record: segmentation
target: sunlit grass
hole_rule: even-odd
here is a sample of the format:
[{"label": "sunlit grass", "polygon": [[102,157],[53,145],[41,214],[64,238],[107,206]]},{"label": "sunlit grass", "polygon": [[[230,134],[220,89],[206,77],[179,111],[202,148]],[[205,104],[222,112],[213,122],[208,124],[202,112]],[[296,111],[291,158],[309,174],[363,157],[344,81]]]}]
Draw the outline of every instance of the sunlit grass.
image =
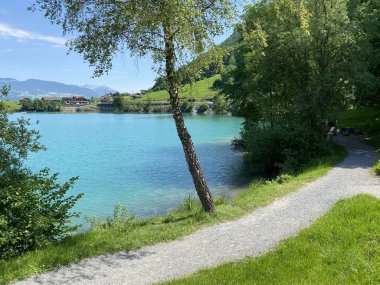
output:
[{"label": "sunlit grass", "polygon": [[[368,144],[372,146],[376,149],[379,154],[380,152],[380,134],[378,134],[367,141]],[[379,159],[372,168],[373,172],[378,175],[380,176],[380,159]]]},{"label": "sunlit grass", "polygon": [[[212,88],[213,84],[216,80],[221,78],[220,74],[209,78],[208,78],[195,82],[192,84],[187,84],[180,89],[180,95],[179,93],[181,99],[209,99],[211,100],[214,96],[218,94],[218,91]],[[169,100],[169,95],[166,90],[157,91],[148,93],[142,97],[143,102],[144,101],[150,100],[155,101],[165,101]]]},{"label": "sunlit grass", "polygon": [[191,277],[185,279],[168,282],[166,284],[252,284],[363,284],[380,284],[380,200],[366,195],[361,195],[350,199],[339,202],[328,214],[320,219],[313,225],[296,236],[291,238],[277,246],[275,250],[257,258],[248,258],[242,261],[222,265],[212,269],[203,270]]},{"label": "sunlit grass", "polygon": [[20,110],[21,108],[21,106],[19,102],[9,101],[1,101],[4,103],[5,107],[5,111],[8,112],[15,112]]},{"label": "sunlit grass", "polygon": [[380,135],[380,109],[378,108],[361,107],[356,109],[348,110],[342,113],[338,118],[338,128],[342,128],[346,127],[353,128],[366,132],[370,135],[375,134]]}]

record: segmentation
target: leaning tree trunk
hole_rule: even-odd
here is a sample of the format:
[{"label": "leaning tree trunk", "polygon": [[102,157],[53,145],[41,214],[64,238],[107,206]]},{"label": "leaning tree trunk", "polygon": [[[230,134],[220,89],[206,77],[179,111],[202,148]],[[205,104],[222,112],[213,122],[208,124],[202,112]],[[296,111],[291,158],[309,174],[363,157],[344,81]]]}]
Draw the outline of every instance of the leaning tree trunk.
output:
[{"label": "leaning tree trunk", "polygon": [[178,86],[175,75],[175,56],[174,41],[172,36],[165,37],[165,48],[166,54],[165,58],[166,62],[166,72],[169,88],[168,88],[173,116],[175,122],[178,135],[182,144],[189,170],[191,174],[196,191],[204,210],[210,213],[214,213],[215,211],[213,200],[197,157],[191,137],[185,125],[185,124],[179,102]]}]

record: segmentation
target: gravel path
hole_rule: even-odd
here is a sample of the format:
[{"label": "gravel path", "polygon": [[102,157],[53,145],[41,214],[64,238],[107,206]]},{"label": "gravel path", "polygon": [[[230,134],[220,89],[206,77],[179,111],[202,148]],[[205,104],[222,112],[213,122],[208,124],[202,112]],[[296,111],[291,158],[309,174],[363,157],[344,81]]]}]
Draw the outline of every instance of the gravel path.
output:
[{"label": "gravel path", "polygon": [[349,150],[349,154],[344,161],[336,166],[325,176],[315,181],[298,191],[278,200],[265,207],[257,209],[236,221],[227,222],[202,229],[180,240],[147,247],[137,251],[106,255],[85,260],[77,264],[30,278],[15,284],[114,284],[149,284],[188,275],[202,268],[209,267],[250,256],[257,256],[271,249],[280,241],[296,234],[301,230],[309,226],[317,219],[327,212],[338,200],[361,193],[369,193],[380,198],[380,180],[369,173],[369,168],[376,161],[377,155],[375,151],[352,137],[340,137],[336,140]]}]

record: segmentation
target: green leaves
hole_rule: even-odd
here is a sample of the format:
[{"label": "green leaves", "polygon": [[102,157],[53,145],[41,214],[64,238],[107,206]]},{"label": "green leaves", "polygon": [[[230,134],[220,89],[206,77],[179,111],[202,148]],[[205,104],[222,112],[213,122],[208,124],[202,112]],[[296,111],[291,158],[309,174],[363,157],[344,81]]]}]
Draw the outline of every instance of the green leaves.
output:
[{"label": "green leaves", "polygon": [[349,0],[349,14],[353,24],[357,30],[357,36],[359,39],[356,49],[357,55],[355,59],[355,63],[356,71],[353,75],[351,80],[355,82],[354,99],[354,103],[361,105],[374,105],[379,104],[380,100],[380,50],[379,46],[380,42],[380,0],[369,0],[363,1]]},{"label": "green leaves", "polygon": [[37,173],[34,173],[24,165],[24,161],[30,152],[37,152],[45,148],[39,143],[40,134],[36,131],[30,129],[30,122],[22,117],[11,121],[6,113],[1,113],[0,118],[0,259],[6,259],[23,254],[25,252],[38,248],[61,238],[78,227],[68,225],[71,218],[75,217],[79,214],[70,211],[81,195],[68,195],[68,191],[73,187],[76,178],[71,178],[68,182],[61,184],[57,182],[58,174],[51,175],[48,169],[44,169]]},{"label": "green leaves", "polygon": [[326,118],[334,111],[343,107],[349,102],[353,86],[352,76],[357,34],[348,17],[347,0],[300,0],[296,1],[284,0],[260,1],[246,10],[243,23],[240,27],[244,40],[244,45],[238,50],[237,61],[237,68],[230,73],[235,83],[229,94],[230,99],[244,108],[249,107],[256,120],[272,121],[281,120],[309,121],[314,125]]},{"label": "green leaves", "polygon": [[[222,33],[224,26],[233,18],[235,7],[235,1],[217,0],[186,0],[176,1],[162,0],[158,1],[142,0],[138,1],[132,0],[121,1],[113,0],[95,1],[51,0],[36,0],[31,10],[41,9],[49,20],[62,27],[64,34],[74,34],[74,38],[68,42],[70,49],[81,54],[90,65],[95,67],[94,76],[99,76],[109,71],[112,67],[112,62],[116,53],[128,51],[133,55],[142,56],[151,55],[159,67],[165,58],[165,37],[174,37],[177,62],[183,63],[191,60],[193,55],[202,54],[212,46],[214,36]],[[164,26],[170,26],[171,35],[165,34]]]},{"label": "green leaves", "polygon": [[[234,107],[247,118],[243,133],[244,142],[252,156],[251,162],[267,169],[274,168],[286,170],[297,169],[301,161],[312,158],[325,148],[323,140],[326,127],[325,122],[333,117],[335,112],[344,108],[350,104],[355,90],[354,74],[359,74],[362,68],[354,68],[358,39],[357,29],[350,21],[347,5],[348,0],[263,0],[247,8],[239,29],[243,37],[243,45],[239,47],[236,53],[236,68],[223,76],[229,84],[224,85],[224,91]],[[290,139],[288,133],[294,135]],[[303,134],[309,135],[306,139]]]}]

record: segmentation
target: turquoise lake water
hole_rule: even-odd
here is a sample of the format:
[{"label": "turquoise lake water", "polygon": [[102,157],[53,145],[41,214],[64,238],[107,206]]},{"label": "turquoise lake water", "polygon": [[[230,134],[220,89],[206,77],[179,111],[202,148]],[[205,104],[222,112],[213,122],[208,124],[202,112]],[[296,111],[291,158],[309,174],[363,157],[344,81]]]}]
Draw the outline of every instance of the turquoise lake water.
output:
[{"label": "turquoise lake water", "polygon": [[[62,114],[30,113],[13,115],[30,118],[33,128],[39,130],[42,135],[41,141],[49,150],[30,156],[27,163],[34,171],[48,166],[53,172],[59,172],[61,181],[73,176],[80,177],[71,193],[84,193],[84,197],[75,205],[75,210],[85,215],[105,218],[112,215],[115,204],[120,203],[126,205],[130,212],[141,218],[167,213],[171,209],[177,208],[180,202],[188,195],[194,195],[193,183],[187,167],[182,148],[176,132],[174,122],[170,114]],[[230,147],[231,139],[238,136],[243,120],[237,117],[188,115],[185,121],[193,139],[200,162],[213,195],[229,196],[247,181],[241,154]]]}]

